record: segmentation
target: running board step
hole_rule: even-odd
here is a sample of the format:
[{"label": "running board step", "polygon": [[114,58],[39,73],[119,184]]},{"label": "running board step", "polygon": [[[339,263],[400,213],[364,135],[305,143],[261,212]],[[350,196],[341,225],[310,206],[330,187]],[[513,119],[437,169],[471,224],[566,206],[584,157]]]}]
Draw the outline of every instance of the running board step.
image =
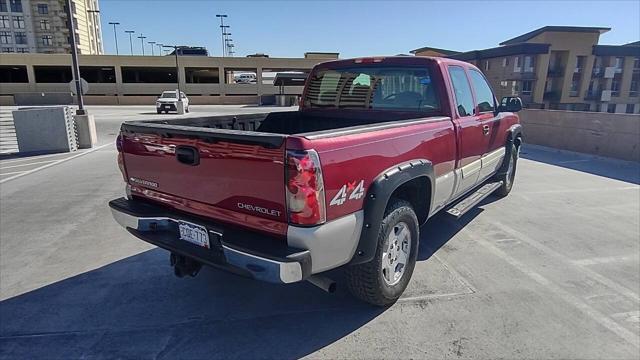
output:
[{"label": "running board step", "polygon": [[446,212],[451,215],[457,218],[461,217],[470,210],[500,187],[501,187],[503,183],[502,181],[497,181],[499,182],[488,183],[484,185],[447,210]]}]

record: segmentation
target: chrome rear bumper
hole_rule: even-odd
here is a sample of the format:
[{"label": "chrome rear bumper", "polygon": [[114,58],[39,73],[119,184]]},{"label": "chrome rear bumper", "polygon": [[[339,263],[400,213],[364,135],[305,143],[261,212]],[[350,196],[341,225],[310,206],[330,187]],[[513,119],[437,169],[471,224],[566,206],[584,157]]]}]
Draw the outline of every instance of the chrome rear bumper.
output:
[{"label": "chrome rear bumper", "polygon": [[[279,249],[278,254],[266,253],[249,249],[235,243],[231,240],[225,241],[224,236],[225,230],[216,224],[205,223],[181,214],[175,213],[154,205],[121,198],[109,202],[114,219],[123,227],[140,239],[165,249],[194,259],[204,264],[221,268],[232,267],[244,274],[248,275],[256,279],[273,283],[290,283],[302,281],[311,275],[311,259],[309,251],[291,248]],[[210,250],[180,240],[176,232],[178,221],[188,221],[205,227],[209,234],[209,238],[216,241],[216,246],[212,245]]]}]

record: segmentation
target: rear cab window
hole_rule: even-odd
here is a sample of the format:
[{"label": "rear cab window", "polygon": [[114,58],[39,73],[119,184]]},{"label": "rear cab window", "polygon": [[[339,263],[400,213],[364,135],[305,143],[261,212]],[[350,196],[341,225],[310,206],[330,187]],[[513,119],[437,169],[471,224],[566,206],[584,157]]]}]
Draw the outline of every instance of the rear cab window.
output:
[{"label": "rear cab window", "polygon": [[441,109],[438,91],[428,68],[423,66],[357,65],[352,67],[332,69],[319,69],[310,75],[304,102],[305,108],[329,108],[383,110],[412,111],[430,113],[440,113]]}]

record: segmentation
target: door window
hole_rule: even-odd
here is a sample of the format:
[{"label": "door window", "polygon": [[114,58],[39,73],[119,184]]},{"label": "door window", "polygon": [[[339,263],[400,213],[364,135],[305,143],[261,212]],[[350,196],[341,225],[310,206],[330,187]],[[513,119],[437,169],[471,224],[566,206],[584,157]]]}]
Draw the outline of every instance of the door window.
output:
[{"label": "door window", "polygon": [[463,117],[472,115],[474,111],[473,98],[471,88],[463,68],[459,66],[449,66],[449,73],[455,95],[457,109],[459,116]]},{"label": "door window", "polygon": [[470,72],[471,80],[476,94],[477,100],[477,105],[480,113],[494,111],[495,107],[495,98],[491,89],[484,77],[479,71],[471,69]]}]

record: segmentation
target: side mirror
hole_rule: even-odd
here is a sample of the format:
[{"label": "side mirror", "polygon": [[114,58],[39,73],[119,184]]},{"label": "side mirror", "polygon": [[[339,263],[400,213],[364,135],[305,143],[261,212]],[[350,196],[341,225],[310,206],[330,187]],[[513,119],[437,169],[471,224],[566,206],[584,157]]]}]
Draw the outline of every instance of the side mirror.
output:
[{"label": "side mirror", "polygon": [[521,110],[523,108],[521,99],[518,97],[514,97],[508,96],[502,98],[499,106],[498,107],[498,112],[517,112]]}]

